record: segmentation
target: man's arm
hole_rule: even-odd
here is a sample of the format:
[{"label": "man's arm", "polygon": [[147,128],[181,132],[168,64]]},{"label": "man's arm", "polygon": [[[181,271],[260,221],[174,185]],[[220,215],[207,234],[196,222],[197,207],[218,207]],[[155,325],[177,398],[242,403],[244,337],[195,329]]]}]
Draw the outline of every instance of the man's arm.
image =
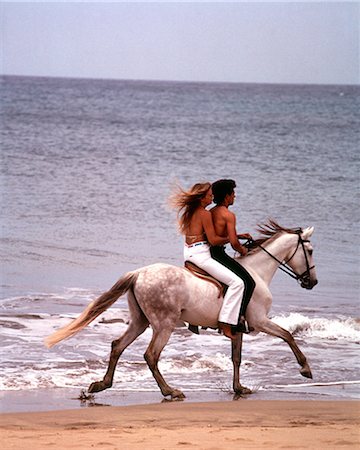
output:
[{"label": "man's arm", "polygon": [[228,212],[226,216],[226,220],[227,234],[228,234],[230,243],[233,249],[238,252],[243,256],[247,255],[247,250],[245,246],[241,245],[239,241],[238,236],[236,230],[236,215],[229,211]]}]

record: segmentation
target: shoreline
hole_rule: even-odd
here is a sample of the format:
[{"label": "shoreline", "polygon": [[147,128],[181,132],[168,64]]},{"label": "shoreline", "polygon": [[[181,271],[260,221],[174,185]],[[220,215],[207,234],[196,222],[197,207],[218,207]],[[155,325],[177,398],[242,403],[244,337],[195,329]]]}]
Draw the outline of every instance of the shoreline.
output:
[{"label": "shoreline", "polygon": [[[90,407],[106,407],[111,408],[131,406],[140,406],[170,402],[164,398],[158,389],[151,391],[131,391],[112,388],[90,396],[86,393],[86,389],[78,388],[64,388],[17,390],[0,391],[0,414],[55,411],[62,410],[75,410]],[[358,388],[359,380],[356,384],[336,383],[330,385],[312,384],[303,384],[260,388],[255,388],[252,394],[239,399],[232,390],[217,389],[211,390],[183,390],[186,397],[182,403],[194,403],[231,402],[235,400],[251,402],[256,401],[297,401],[302,400],[306,401],[333,402],[339,402],[343,401],[354,402],[359,401]],[[82,398],[83,394],[89,397]]]},{"label": "shoreline", "polygon": [[266,449],[287,448],[308,449],[337,448],[352,449],[359,448],[360,401],[259,400],[249,401],[243,398],[239,401],[198,403],[184,402],[168,402],[160,404],[136,405],[116,407],[99,407],[42,412],[15,413],[1,414],[0,436],[6,444],[6,449],[44,449],[51,445],[61,448],[87,449],[98,446],[107,449],[118,449],[123,448],[127,450],[154,449],[190,449],[219,450],[231,447],[249,449]]}]

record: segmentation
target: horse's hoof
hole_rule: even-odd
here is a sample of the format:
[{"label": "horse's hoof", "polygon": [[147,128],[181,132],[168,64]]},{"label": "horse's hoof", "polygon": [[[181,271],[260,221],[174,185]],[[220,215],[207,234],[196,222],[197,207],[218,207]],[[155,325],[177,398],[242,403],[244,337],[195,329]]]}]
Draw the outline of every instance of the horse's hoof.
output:
[{"label": "horse's hoof", "polygon": [[313,378],[312,375],[312,373],[309,367],[307,366],[303,367],[300,371],[300,374],[304,377],[311,379]]},{"label": "horse's hoof", "polygon": [[94,382],[90,385],[88,389],[88,393],[96,393],[104,390],[110,387],[112,387],[107,385],[102,381],[100,382]]},{"label": "horse's hoof", "polygon": [[252,394],[252,390],[246,387],[240,385],[240,386],[235,389],[234,390],[235,394],[239,396],[247,395]]},{"label": "horse's hoof", "polygon": [[171,394],[171,399],[174,400],[181,400],[186,398],[186,396],[179,390],[174,390]]}]

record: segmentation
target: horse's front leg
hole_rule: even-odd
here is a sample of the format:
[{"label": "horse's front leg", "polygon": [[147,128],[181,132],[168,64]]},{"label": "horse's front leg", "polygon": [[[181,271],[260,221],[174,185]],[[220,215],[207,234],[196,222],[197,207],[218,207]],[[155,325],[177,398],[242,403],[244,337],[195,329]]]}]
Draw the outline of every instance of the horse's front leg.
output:
[{"label": "horse's front leg", "polygon": [[236,339],[231,339],[232,345],[232,351],[233,373],[233,388],[234,392],[238,395],[251,394],[252,392],[251,390],[245,387],[240,384],[240,368],[242,353],[242,349],[243,335],[239,333]]},{"label": "horse's front leg", "polygon": [[290,332],[289,332],[273,322],[268,319],[256,327],[257,331],[262,331],[270,335],[279,337],[288,343],[296,358],[298,363],[301,367],[300,371],[301,375],[307,378],[312,378],[311,370],[306,358],[299,348]]}]

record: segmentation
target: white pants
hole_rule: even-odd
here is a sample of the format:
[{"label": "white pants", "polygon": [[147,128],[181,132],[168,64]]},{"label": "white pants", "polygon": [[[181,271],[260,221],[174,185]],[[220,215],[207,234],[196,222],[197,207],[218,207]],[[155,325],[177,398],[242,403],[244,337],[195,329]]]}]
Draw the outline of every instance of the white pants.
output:
[{"label": "white pants", "polygon": [[215,278],[228,286],[218,320],[221,322],[233,325],[237,325],[238,322],[240,309],[244,291],[244,281],[234,273],[211,257],[210,251],[210,247],[208,243],[203,242],[187,246],[185,243],[184,250],[184,261],[189,261],[195,264],[199,267],[203,269]]}]

